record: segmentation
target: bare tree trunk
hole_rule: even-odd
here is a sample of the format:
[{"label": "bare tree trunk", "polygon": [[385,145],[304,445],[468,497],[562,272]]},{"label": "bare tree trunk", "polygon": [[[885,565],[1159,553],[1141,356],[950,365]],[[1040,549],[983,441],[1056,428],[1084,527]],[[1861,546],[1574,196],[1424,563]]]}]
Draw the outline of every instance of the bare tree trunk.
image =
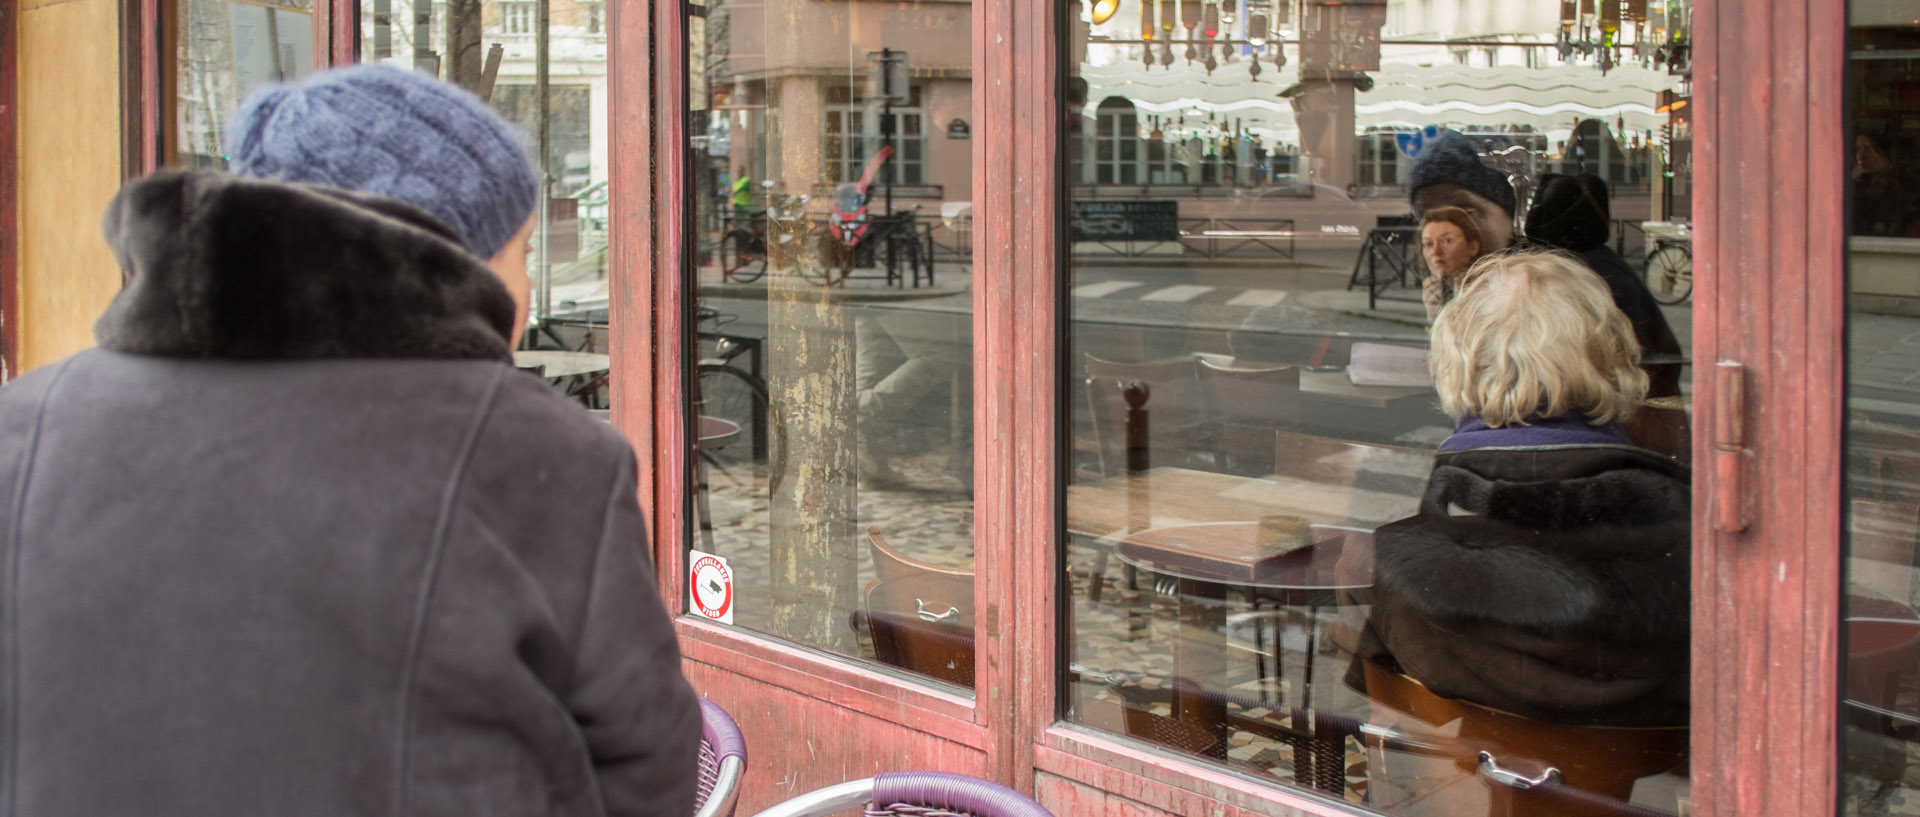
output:
[{"label": "bare tree trunk", "polygon": [[481,46],[482,21],[481,0],[448,0],[446,25],[447,33],[447,55],[446,80],[477,94],[481,93],[483,73],[483,50]]},{"label": "bare tree trunk", "polygon": [[[848,654],[857,647],[847,616],[861,605],[857,594],[855,341],[846,303],[830,297],[834,293],[801,273],[823,280],[825,236],[810,213],[784,213],[769,219],[769,243],[777,244],[781,235],[793,235],[789,250],[771,252],[768,284],[769,388],[778,419],[771,502],[772,632],[799,641]],[[785,189],[790,192],[807,191],[822,172],[817,138],[817,128],[794,122],[782,144]],[[819,100],[795,98],[819,93],[816,83],[795,81],[781,88],[784,107],[795,112],[820,110]]]}]

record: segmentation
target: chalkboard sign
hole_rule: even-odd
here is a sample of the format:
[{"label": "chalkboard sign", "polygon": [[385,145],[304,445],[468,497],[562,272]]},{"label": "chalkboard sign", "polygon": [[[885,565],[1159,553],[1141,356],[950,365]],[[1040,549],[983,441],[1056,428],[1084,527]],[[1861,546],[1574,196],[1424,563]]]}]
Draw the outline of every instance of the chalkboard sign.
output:
[{"label": "chalkboard sign", "polygon": [[1158,201],[1077,201],[1073,202],[1072,236],[1074,241],[1177,241],[1180,237],[1178,225],[1178,202],[1170,200]]}]

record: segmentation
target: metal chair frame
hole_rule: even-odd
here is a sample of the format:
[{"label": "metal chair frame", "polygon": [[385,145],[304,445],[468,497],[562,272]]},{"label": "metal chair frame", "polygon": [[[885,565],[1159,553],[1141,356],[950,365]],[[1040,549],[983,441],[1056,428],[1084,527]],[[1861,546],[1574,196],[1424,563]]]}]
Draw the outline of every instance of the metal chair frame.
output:
[{"label": "metal chair frame", "polygon": [[940,772],[898,771],[882,773],[874,777],[837,784],[801,794],[759,812],[755,817],[821,817],[856,808],[864,808],[866,817],[892,817],[896,815],[914,815],[918,817],[938,817],[967,815],[971,817],[1052,817],[1052,813],[1033,800],[1006,786],[969,775]]},{"label": "metal chair frame", "polygon": [[699,764],[695,817],[730,817],[734,812],[747,760],[747,752],[743,737],[737,725],[724,709],[703,698],[700,702],[703,724]]}]

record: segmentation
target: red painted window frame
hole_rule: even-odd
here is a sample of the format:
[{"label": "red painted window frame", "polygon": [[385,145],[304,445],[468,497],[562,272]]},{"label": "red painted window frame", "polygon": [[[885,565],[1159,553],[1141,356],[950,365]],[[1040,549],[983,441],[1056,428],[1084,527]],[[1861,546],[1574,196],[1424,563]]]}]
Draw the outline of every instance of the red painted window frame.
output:
[{"label": "red painted window frame", "polygon": [[4,367],[0,382],[9,380],[18,373],[19,318],[19,243],[18,180],[19,176],[17,119],[18,79],[18,16],[20,0],[0,0],[0,366]]},{"label": "red painted window frame", "polygon": [[[1843,0],[1702,0],[1695,19],[1696,182],[1701,202],[1741,202],[1696,218],[1696,273],[1706,282],[1695,308],[1695,417],[1710,418],[1725,395],[1714,393],[1713,361],[1736,360],[1747,366],[1749,438],[1730,479],[1703,468],[1696,478],[1693,813],[1704,815],[1813,815],[1835,813],[1841,397],[1844,392],[1843,146],[1839,134],[1845,15]],[[985,748],[993,775],[1026,791],[1044,774],[1169,812],[1346,814],[1347,808],[1056,721],[1056,655],[1008,645],[1055,643],[1058,555],[1053,548],[1060,515],[1056,388],[1061,316],[1013,306],[1058,303],[1056,196],[1065,183],[1057,160],[1058,4],[979,0],[974,3],[974,186],[976,279],[995,282],[975,294],[975,361],[975,410],[978,583],[979,698],[972,701],[749,633],[682,620],[683,648],[690,659],[764,679],[778,675],[785,688],[898,722],[936,723]],[[648,30],[624,22],[639,0],[612,3],[615,119],[615,233],[615,326],[616,424],[640,443],[662,592],[677,609],[686,532],[680,338],[685,294],[678,273],[683,240],[681,49],[678,4],[656,3]],[[1722,531],[1713,508],[1721,491],[1735,492],[1744,510],[1744,529]],[[1713,463],[1716,427],[1701,421],[1694,461]]]},{"label": "red painted window frame", "polygon": [[[1695,475],[1694,798],[1702,815],[1831,814],[1838,808],[1840,542],[1845,319],[1843,81],[1847,9],[1844,0],[1720,2],[1695,12],[1697,97],[1695,178],[1701,202],[1726,204],[1696,218],[1695,269],[1703,284],[1695,306],[1695,417],[1711,419],[1730,396],[1716,391],[1711,363],[1734,360],[1745,367],[1748,439],[1727,473],[1704,467]],[[1703,421],[1696,432],[1695,463],[1711,463],[1728,430]],[[1723,494],[1737,500],[1745,520],[1721,519],[1713,507]]]}]

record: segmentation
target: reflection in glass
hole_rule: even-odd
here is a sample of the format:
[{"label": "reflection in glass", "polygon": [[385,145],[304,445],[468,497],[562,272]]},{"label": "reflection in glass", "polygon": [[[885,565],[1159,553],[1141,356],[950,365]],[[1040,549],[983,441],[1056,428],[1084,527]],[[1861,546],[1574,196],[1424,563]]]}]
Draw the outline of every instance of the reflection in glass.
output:
[{"label": "reflection in glass", "polygon": [[167,165],[201,168],[226,168],[226,126],[239,104],[259,84],[296,78],[309,72],[314,64],[312,0],[289,0],[267,3],[232,0],[184,0],[175,4],[168,24],[175,57],[164,63],[164,87],[174,89],[170,107],[172,126],[162,130]]},{"label": "reflection in glass", "polygon": [[1847,69],[1849,238],[1848,243],[1848,420],[1845,449],[1847,502],[1841,731],[1845,814],[1901,814],[1915,799],[1920,749],[1920,615],[1915,614],[1915,549],[1920,521],[1920,358],[1911,353],[1920,334],[1920,306],[1909,285],[1920,257],[1920,209],[1916,209],[1915,162],[1920,152],[1920,73],[1920,2],[1850,3]]},{"label": "reflection in glass", "polygon": [[[1067,719],[1393,814],[1481,814],[1504,803],[1522,813],[1554,813],[1550,793],[1521,794],[1492,778],[1562,767],[1563,789],[1675,811],[1685,800],[1689,417],[1686,295],[1675,285],[1651,290],[1648,257],[1688,245],[1688,4],[1473,2],[1120,3],[1111,15],[1072,14],[1062,147],[1070,168],[1070,343],[1062,397],[1072,439],[1063,558],[1069,575]],[[1464,322],[1479,258],[1546,249],[1561,253],[1537,264],[1577,286],[1526,303],[1558,303],[1557,340],[1533,357],[1558,361],[1564,377],[1508,390],[1536,401],[1513,418],[1456,400],[1444,411],[1429,358],[1429,323]],[[1535,311],[1489,308],[1475,329],[1487,356],[1520,355],[1512,333]],[[1583,486],[1636,484],[1634,511],[1589,508]],[[1561,565],[1568,599],[1539,587],[1524,566]],[[1462,680],[1476,672],[1553,679],[1539,687]],[[1476,488],[1526,483],[1531,508]],[[1452,573],[1402,563],[1422,546]],[[1597,541],[1631,542],[1631,552],[1595,553]],[[1595,410],[1604,392],[1632,415]]]},{"label": "reflection in glass", "polygon": [[529,273],[534,279],[530,324],[517,360],[523,368],[539,367],[556,388],[592,409],[606,411],[608,394],[607,70],[604,4],[587,0],[368,0],[361,6],[359,47],[362,60],[433,74],[473,92],[518,128],[531,160],[544,177],[544,207],[538,208]]},{"label": "reflection in glass", "polygon": [[971,156],[970,7],[965,4],[824,4],[807,0],[710,0],[689,5],[688,192],[692,219],[686,272],[695,303],[689,405],[697,432],[691,456],[692,548],[727,559],[736,580],[732,624],[966,687],[973,679],[970,222]]}]

